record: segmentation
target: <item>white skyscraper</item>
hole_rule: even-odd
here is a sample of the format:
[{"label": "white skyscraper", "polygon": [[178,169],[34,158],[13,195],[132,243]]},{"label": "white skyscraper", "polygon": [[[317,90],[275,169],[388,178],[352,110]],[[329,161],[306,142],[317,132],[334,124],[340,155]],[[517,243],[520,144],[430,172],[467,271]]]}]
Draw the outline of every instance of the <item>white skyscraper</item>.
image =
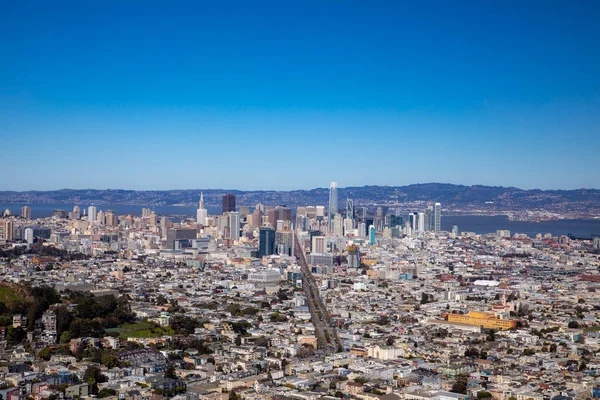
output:
[{"label": "white skyscraper", "polygon": [[206,209],[204,205],[203,194],[202,192],[201,194],[199,203],[199,207],[197,210],[197,223],[202,225],[206,225],[206,220],[208,216],[207,210]]},{"label": "white skyscraper", "polygon": [[329,201],[328,218],[329,224],[329,228],[330,232],[333,232],[333,221],[335,216],[338,212],[338,188],[336,182],[331,182],[330,186]]},{"label": "white skyscraper", "polygon": [[90,205],[88,208],[88,220],[89,222],[93,222],[97,220],[97,210],[96,206]]},{"label": "white skyscraper", "polygon": [[24,232],[24,238],[25,240],[28,244],[32,244],[34,239],[33,233],[34,233],[32,228],[26,228]]},{"label": "white skyscraper", "polygon": [[418,213],[417,224],[417,231],[420,232],[424,232],[425,230],[425,213],[421,212]]}]

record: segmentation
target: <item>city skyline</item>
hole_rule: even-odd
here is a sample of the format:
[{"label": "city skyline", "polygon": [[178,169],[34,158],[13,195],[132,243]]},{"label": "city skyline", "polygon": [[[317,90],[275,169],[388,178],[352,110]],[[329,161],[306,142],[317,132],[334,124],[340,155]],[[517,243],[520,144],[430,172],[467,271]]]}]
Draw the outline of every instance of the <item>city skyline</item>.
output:
[{"label": "city skyline", "polygon": [[[443,182],[551,189],[597,187],[597,152],[600,147],[600,58],[594,49],[600,35],[598,2],[545,2],[536,7],[515,2],[493,3],[412,4],[388,3],[338,5],[317,3],[212,6],[184,3],[178,7],[157,3],[83,3],[52,5],[40,2],[34,8],[15,2],[3,4],[0,48],[6,61],[0,65],[0,136],[7,151],[2,156],[11,173],[0,175],[0,190],[87,188],[175,189],[189,186],[193,172],[202,171],[203,187],[295,189],[321,186],[323,169],[349,187],[366,184],[401,185],[416,182]],[[273,168],[277,153],[285,156],[285,168]],[[253,168],[242,167],[250,157]],[[231,162],[221,162],[225,153]]]}]

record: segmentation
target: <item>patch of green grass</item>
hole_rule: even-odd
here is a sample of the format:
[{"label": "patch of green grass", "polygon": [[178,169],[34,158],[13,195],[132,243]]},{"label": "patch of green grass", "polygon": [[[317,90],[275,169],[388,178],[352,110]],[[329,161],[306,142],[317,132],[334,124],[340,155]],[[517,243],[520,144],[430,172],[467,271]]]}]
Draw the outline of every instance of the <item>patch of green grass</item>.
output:
[{"label": "patch of green grass", "polygon": [[600,331],[600,326],[594,326],[590,327],[584,328],[584,332],[595,332]]},{"label": "patch of green grass", "polygon": [[126,324],[122,325],[118,328],[113,328],[113,331],[119,332],[122,338],[127,338],[131,337],[136,338],[147,338],[158,337],[168,335],[173,335],[174,331],[169,327],[161,327],[149,322],[145,321],[141,321],[133,324]]},{"label": "patch of green grass", "polygon": [[4,303],[6,306],[10,306],[13,302],[19,300],[19,297],[13,288],[9,286],[0,286],[0,302]]}]

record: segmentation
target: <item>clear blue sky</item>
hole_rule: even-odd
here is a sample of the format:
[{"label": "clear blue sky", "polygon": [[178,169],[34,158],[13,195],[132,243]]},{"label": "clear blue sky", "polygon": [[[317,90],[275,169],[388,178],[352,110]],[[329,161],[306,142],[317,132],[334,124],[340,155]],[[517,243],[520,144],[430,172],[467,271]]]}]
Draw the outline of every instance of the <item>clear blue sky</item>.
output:
[{"label": "clear blue sky", "polygon": [[280,189],[324,187],[336,180],[341,187],[370,184],[398,185],[427,182],[515,186],[525,188],[600,188],[600,1],[393,1],[385,2],[295,1],[191,2],[126,1],[4,1],[0,3],[0,190],[83,188],[167,189],[180,188]]}]

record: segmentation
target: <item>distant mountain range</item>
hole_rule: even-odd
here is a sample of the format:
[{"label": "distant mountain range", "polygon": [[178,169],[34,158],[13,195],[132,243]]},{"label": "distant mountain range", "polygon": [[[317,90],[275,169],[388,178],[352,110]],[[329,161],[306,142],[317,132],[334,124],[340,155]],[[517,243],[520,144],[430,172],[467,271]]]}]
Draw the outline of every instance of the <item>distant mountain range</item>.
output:
[{"label": "distant mountain range", "polygon": [[[371,186],[339,188],[340,207],[343,207],[346,198],[352,198],[357,206],[377,205],[417,210],[430,202],[441,202],[445,209],[458,212],[492,212],[534,210],[543,210],[564,214],[573,214],[600,215],[600,189],[554,190],[525,190],[512,187],[470,186],[436,183],[428,183],[403,186]],[[198,204],[200,192],[203,192],[207,207],[220,207],[222,194],[231,193],[237,196],[237,205],[247,205],[252,206],[258,203],[269,205],[284,204],[291,207],[309,205],[324,205],[328,204],[329,188],[318,188],[309,190],[277,191],[249,191],[210,189],[170,190],[153,190],[141,191],[114,189],[65,189],[53,191],[0,191],[0,203],[44,204],[123,204],[152,206],[169,205],[183,205],[192,206]]]}]

